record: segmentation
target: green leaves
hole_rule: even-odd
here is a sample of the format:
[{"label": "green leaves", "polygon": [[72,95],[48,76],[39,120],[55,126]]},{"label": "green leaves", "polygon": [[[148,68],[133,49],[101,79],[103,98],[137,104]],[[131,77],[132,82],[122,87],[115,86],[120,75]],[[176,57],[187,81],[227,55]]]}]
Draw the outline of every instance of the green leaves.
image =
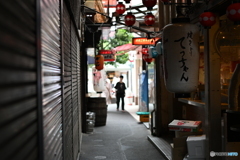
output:
[{"label": "green leaves", "polygon": [[[132,33],[125,29],[118,29],[115,34],[115,36],[114,38],[110,38],[107,40],[100,40],[99,44],[98,45],[98,49],[101,50],[109,50],[122,45],[127,44],[132,42],[133,35],[132,34]],[[125,54],[116,56],[116,61],[114,62],[105,62],[105,64],[115,65],[116,67],[116,62],[121,64],[125,64],[128,60],[128,55],[126,52]],[[120,52],[117,52],[117,54],[120,54],[124,52],[124,51]]]}]

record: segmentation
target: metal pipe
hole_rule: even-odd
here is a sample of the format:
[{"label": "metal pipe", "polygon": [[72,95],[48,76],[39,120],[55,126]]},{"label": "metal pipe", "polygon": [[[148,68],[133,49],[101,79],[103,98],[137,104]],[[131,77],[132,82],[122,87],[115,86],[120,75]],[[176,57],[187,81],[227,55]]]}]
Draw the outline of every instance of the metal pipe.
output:
[{"label": "metal pipe", "polygon": [[164,5],[163,8],[163,14],[164,12],[163,17],[163,22],[164,26],[168,24],[167,22],[167,18],[166,5]]},{"label": "metal pipe", "polygon": [[160,2],[159,1],[158,7],[159,5],[158,11],[159,15],[158,16],[159,26],[159,30],[161,30],[164,26],[165,25],[164,22],[164,12],[163,7],[164,9],[164,4]]},{"label": "metal pipe", "polygon": [[60,0],[60,31],[60,35],[61,43],[60,41],[61,47],[61,51],[60,49],[61,57],[61,88],[62,96],[61,94],[62,108],[62,143],[63,141],[62,150],[62,157],[65,157],[65,148],[67,143],[66,142],[67,137],[63,135],[67,134],[66,133],[66,129],[65,131],[66,124],[64,119],[66,118],[65,104],[64,91],[64,73],[64,43],[63,38],[64,40],[64,33],[63,35],[64,30],[63,26],[64,22],[63,14],[64,6],[63,8],[64,3],[63,0]]},{"label": "metal pipe", "polygon": [[36,3],[36,43],[36,52],[37,58],[36,56],[37,72],[37,108],[38,126],[38,136],[37,140],[38,146],[38,158],[39,160],[43,160],[44,158],[44,147],[43,140],[44,142],[43,129],[43,115],[42,98],[43,100],[42,93],[42,73],[41,48],[41,17],[41,4],[40,0],[37,0]]},{"label": "metal pipe", "polygon": [[[171,6],[171,18],[176,18],[177,14],[176,16],[176,6],[177,5],[173,4]],[[177,3],[177,0],[174,0],[174,3]]]},{"label": "metal pipe", "polygon": [[169,5],[165,5],[164,7],[165,13],[165,19],[166,17],[165,21],[165,25],[169,24]]}]

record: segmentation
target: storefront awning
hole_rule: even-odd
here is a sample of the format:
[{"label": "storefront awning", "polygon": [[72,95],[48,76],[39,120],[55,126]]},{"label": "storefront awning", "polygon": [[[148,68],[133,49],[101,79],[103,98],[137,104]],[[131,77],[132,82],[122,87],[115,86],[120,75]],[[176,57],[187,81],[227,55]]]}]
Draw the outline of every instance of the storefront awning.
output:
[{"label": "storefront awning", "polygon": [[[141,46],[132,45],[132,43],[127,43],[129,44],[125,44],[117,47],[113,49],[113,51],[114,53],[122,51],[126,51],[124,53],[118,54],[120,55],[125,54],[125,53],[133,50],[137,50],[140,49]],[[117,53],[116,55],[118,55]]]}]

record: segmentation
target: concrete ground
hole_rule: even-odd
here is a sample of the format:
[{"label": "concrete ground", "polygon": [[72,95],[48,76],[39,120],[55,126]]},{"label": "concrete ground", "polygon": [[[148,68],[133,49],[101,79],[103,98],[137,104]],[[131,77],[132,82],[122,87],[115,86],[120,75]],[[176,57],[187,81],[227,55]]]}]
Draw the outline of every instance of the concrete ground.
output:
[{"label": "concrete ground", "polygon": [[113,160],[165,160],[160,151],[148,140],[148,136],[151,134],[150,132],[143,123],[139,123],[139,117],[135,114],[138,110],[138,106],[134,105],[125,105],[125,112],[119,111],[116,110],[116,104],[112,104],[108,106],[107,117],[107,121],[105,126],[94,127],[94,130],[92,134],[83,134],[82,141],[80,160],[93,160],[98,159]]}]

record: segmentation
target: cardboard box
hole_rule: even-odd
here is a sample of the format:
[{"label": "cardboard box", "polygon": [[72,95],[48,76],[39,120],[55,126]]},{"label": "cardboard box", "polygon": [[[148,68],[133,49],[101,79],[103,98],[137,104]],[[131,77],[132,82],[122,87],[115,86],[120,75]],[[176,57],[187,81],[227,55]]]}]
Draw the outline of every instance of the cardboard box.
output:
[{"label": "cardboard box", "polygon": [[200,128],[199,131],[195,132],[189,132],[179,131],[175,131],[175,136],[176,138],[183,137],[187,137],[193,135],[202,135],[203,133],[203,132]]},{"label": "cardboard box", "polygon": [[194,136],[188,136],[187,141],[186,139],[187,143],[187,146],[189,158],[204,158],[206,157],[205,152],[206,139],[206,135],[198,135]]},{"label": "cardboard box", "polygon": [[169,126],[169,130],[174,131],[178,131],[191,132],[195,132],[199,131],[201,125],[201,121],[197,121],[183,120],[173,120],[170,124],[169,122],[168,128]]},{"label": "cardboard box", "polygon": [[173,127],[169,127],[169,130],[172,131],[176,131],[189,132],[198,132],[199,131],[198,127],[197,129],[187,128],[183,128]]},{"label": "cardboard box", "polygon": [[174,138],[173,140],[172,149],[172,159],[175,160],[183,160],[184,157],[187,153],[187,146],[186,141],[187,137],[182,137],[178,138]]},{"label": "cardboard box", "polygon": [[173,138],[173,148],[183,147],[187,149],[187,142],[186,144],[187,137],[181,137],[177,138]]},{"label": "cardboard box", "polygon": [[187,149],[183,147],[180,147],[176,148],[172,148],[172,160],[183,160],[183,159],[187,152]]}]

